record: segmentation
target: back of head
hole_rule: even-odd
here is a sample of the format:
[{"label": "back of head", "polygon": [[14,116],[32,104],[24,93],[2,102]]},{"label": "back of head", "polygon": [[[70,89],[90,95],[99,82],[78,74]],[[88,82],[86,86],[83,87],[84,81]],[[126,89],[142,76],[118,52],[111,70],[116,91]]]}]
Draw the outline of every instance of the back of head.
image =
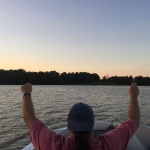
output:
[{"label": "back of head", "polygon": [[80,150],[87,149],[88,145],[88,139],[91,131],[92,131],[94,124],[94,114],[92,108],[88,105],[84,103],[76,103],[76,104],[72,106],[69,112],[67,122],[67,126],[68,130],[72,131],[75,135],[75,140],[76,150]]},{"label": "back of head", "polygon": [[68,118],[67,120],[67,124],[68,130],[73,131],[78,131],[87,132],[92,131],[94,123],[94,114],[92,108],[88,105],[84,103],[76,103],[76,104],[72,106],[69,112]]}]

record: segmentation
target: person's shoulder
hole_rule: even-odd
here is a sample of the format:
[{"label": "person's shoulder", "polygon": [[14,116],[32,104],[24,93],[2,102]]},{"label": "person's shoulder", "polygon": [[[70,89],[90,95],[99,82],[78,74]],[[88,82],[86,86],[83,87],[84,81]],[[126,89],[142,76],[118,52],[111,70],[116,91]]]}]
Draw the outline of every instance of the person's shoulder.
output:
[{"label": "person's shoulder", "polygon": [[125,147],[129,140],[133,135],[136,131],[137,130],[137,126],[135,122],[133,121],[135,120],[127,119],[127,120],[119,124],[115,129],[111,130],[104,134],[99,136],[98,138],[101,142],[103,146],[107,146],[108,145],[112,147],[114,149],[119,149],[117,148],[122,147],[122,150],[124,146]]},{"label": "person's shoulder", "polygon": [[128,119],[126,120],[119,125],[117,127],[115,130],[115,131],[123,133],[124,132],[126,133],[124,134],[129,133],[131,135],[132,135],[137,131],[138,127],[135,121],[131,119]]},{"label": "person's shoulder", "polygon": [[42,127],[41,126],[48,128],[47,127],[41,120],[37,119],[36,119],[30,124],[29,129],[30,130],[32,130],[38,127]]},{"label": "person's shoulder", "polygon": [[138,127],[136,123],[133,119],[127,119],[127,120],[121,123],[120,126],[127,126],[125,125],[131,126],[135,128],[139,128]]}]

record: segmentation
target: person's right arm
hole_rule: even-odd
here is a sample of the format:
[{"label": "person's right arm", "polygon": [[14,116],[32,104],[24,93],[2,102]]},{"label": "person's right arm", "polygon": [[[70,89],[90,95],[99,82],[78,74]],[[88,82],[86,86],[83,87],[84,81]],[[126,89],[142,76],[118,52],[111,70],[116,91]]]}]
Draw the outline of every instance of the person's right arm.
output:
[{"label": "person's right arm", "polygon": [[134,120],[138,127],[139,127],[140,121],[140,111],[138,103],[138,98],[137,98],[139,94],[139,90],[136,83],[134,82],[133,82],[130,87],[129,89],[130,103],[129,109],[128,112],[128,119],[130,119]]}]

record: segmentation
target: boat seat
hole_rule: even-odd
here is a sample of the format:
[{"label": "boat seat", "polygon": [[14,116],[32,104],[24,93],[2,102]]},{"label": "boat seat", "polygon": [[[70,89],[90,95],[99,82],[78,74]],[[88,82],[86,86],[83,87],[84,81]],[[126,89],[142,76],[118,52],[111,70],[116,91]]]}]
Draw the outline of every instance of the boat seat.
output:
[{"label": "boat seat", "polygon": [[127,146],[127,150],[147,150],[149,149],[145,147],[134,134],[133,136],[130,141],[129,141]]},{"label": "boat seat", "polygon": [[139,142],[140,140],[142,144],[149,149],[150,149],[150,127],[144,126],[140,126],[140,127],[136,132],[135,134],[136,136],[139,140]]}]

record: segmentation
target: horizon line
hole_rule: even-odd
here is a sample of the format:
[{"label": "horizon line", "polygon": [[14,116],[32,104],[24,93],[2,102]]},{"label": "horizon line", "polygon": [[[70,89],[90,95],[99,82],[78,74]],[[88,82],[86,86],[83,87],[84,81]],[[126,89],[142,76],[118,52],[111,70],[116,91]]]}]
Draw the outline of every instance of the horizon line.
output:
[{"label": "horizon line", "polygon": [[[48,71],[49,70],[45,71],[40,71],[42,70],[38,71],[31,71],[21,68],[17,68],[19,69],[0,69],[1,70],[7,71],[14,70],[12,71],[17,70],[24,70],[26,72],[37,72],[35,73],[42,72],[49,72],[54,71],[59,73],[60,74],[65,73],[63,72],[68,73],[84,73],[97,74],[100,78],[101,76],[101,75],[95,72],[91,73],[92,72],[83,71],[79,71],[71,72],[73,71],[69,72],[70,71],[66,72],[68,71],[59,72],[53,69],[54,70],[50,70]],[[106,78],[115,77],[115,76],[118,77],[130,77],[130,76],[134,78],[137,77],[148,77],[150,76],[136,75],[137,76],[129,75],[111,75],[107,74],[103,76],[103,78],[106,77]]]}]

